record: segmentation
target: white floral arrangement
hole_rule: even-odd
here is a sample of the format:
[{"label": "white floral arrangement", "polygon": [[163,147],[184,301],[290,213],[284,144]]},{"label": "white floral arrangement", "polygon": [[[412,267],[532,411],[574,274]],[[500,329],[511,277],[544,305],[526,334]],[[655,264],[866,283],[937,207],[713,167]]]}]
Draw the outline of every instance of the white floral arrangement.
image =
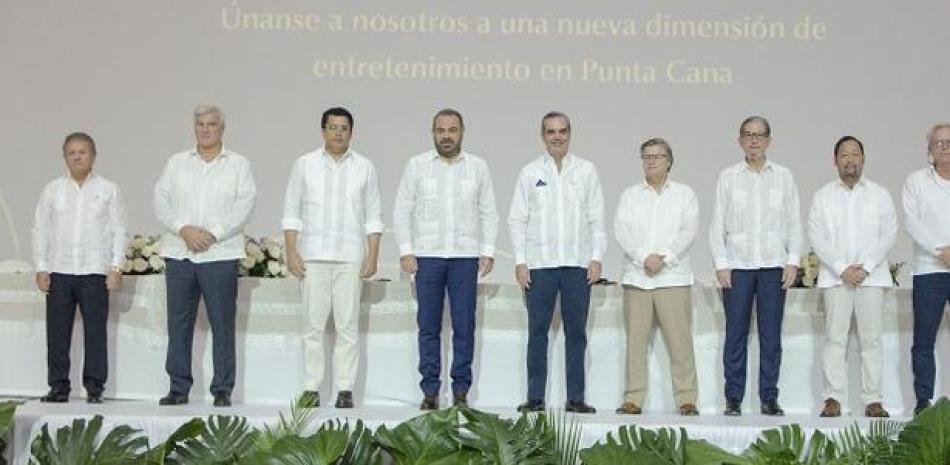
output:
[{"label": "white floral arrangement", "polygon": [[165,267],[164,260],[160,257],[159,253],[161,249],[161,235],[144,235],[136,234],[132,239],[126,249],[125,258],[123,265],[123,274],[136,275],[158,274],[163,272]]},{"label": "white floral arrangement", "polygon": [[811,288],[816,286],[819,269],[819,261],[817,256],[814,251],[809,251],[807,254],[802,256],[800,262],[798,270],[798,275],[795,283],[793,287],[798,287]]},{"label": "white floral arrangement", "polygon": [[[811,288],[816,286],[819,266],[819,261],[817,256],[814,251],[811,251],[801,258],[797,279],[794,287],[800,287]],[[902,260],[895,263],[890,263],[889,270],[894,286],[899,286],[898,277],[905,264]]]},{"label": "white floral arrangement", "polygon": [[288,276],[289,272],[284,261],[283,243],[277,239],[269,237],[263,237],[259,239],[248,238],[245,247],[246,257],[240,261],[239,273],[241,276],[271,278],[283,278]]}]

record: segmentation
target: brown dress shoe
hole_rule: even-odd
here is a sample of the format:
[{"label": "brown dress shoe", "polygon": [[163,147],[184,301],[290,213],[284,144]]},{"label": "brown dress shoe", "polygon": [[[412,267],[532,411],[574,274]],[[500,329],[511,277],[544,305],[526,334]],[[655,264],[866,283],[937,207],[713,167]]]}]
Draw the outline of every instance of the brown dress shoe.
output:
[{"label": "brown dress shoe", "polygon": [[695,405],[687,402],[679,406],[679,411],[680,415],[685,416],[698,416],[699,412]]},{"label": "brown dress shoe", "polygon": [[823,409],[820,413],[820,417],[839,417],[841,414],[841,406],[839,402],[833,398],[826,398]]},{"label": "brown dress shoe", "polygon": [[865,416],[875,418],[885,418],[889,417],[889,413],[885,410],[880,402],[873,402],[866,405],[865,412]]},{"label": "brown dress shoe", "polygon": [[624,403],[614,411],[618,414],[638,415],[642,413],[642,409],[633,402],[629,401]]}]

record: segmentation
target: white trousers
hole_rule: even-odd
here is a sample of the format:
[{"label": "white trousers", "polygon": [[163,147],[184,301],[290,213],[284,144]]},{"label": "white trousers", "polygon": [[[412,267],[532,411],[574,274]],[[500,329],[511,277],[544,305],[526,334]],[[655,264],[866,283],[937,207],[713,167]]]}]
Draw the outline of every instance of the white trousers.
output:
[{"label": "white trousers", "polygon": [[881,341],[884,288],[878,287],[853,287],[849,285],[840,285],[822,290],[826,312],[826,326],[827,340],[823,353],[823,363],[825,383],[824,399],[833,398],[842,402],[847,390],[847,373],[848,369],[846,360],[847,346],[852,317],[855,319],[860,349],[862,372],[862,400],[865,404],[881,401],[882,346]]},{"label": "white trousers", "polygon": [[305,389],[319,389],[325,374],[324,336],[329,316],[332,312],[335,325],[336,343],[333,353],[333,380],[337,390],[352,390],[355,382],[359,366],[359,317],[362,282],[360,275],[360,263],[307,261],[306,266],[306,274],[301,283],[301,290],[304,318],[303,338],[305,371]]}]

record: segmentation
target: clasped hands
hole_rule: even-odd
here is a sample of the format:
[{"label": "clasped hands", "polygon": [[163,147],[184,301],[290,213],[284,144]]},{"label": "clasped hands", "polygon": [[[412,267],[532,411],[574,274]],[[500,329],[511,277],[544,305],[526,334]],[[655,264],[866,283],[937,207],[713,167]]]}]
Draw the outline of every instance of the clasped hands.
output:
[{"label": "clasped hands", "polygon": [[199,226],[187,225],[181,228],[178,232],[179,236],[183,239],[189,251],[195,253],[201,253],[207,251],[213,244],[217,242],[217,238],[207,230]]}]

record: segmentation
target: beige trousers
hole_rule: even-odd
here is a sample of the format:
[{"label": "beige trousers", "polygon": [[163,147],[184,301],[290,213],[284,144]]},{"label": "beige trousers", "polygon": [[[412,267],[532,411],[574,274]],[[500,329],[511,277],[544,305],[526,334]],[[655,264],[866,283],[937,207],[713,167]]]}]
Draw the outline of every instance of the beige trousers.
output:
[{"label": "beige trousers", "polygon": [[645,398],[647,385],[648,346],[654,325],[654,320],[658,321],[670,358],[673,390],[677,406],[687,403],[696,404],[698,390],[692,334],[692,319],[691,290],[689,286],[660,288],[652,290],[646,290],[630,286],[624,286],[624,303],[627,338],[627,368],[624,400],[642,406]]},{"label": "beige trousers", "polygon": [[306,266],[306,275],[301,284],[301,290],[304,318],[303,338],[305,371],[305,389],[318,389],[323,380],[325,372],[325,361],[323,340],[329,315],[333,313],[336,335],[336,343],[333,355],[334,384],[337,390],[352,390],[355,382],[359,366],[359,316],[362,281],[360,277],[360,263],[307,261]]},{"label": "beige trousers", "polygon": [[822,290],[826,313],[826,326],[827,340],[823,353],[823,364],[825,383],[824,399],[833,398],[842,402],[847,390],[847,374],[848,368],[846,358],[848,338],[853,315],[855,320],[860,347],[862,367],[862,399],[865,404],[881,401],[881,386],[882,360],[881,343],[884,288],[876,287],[855,287],[847,285],[840,285]]}]

